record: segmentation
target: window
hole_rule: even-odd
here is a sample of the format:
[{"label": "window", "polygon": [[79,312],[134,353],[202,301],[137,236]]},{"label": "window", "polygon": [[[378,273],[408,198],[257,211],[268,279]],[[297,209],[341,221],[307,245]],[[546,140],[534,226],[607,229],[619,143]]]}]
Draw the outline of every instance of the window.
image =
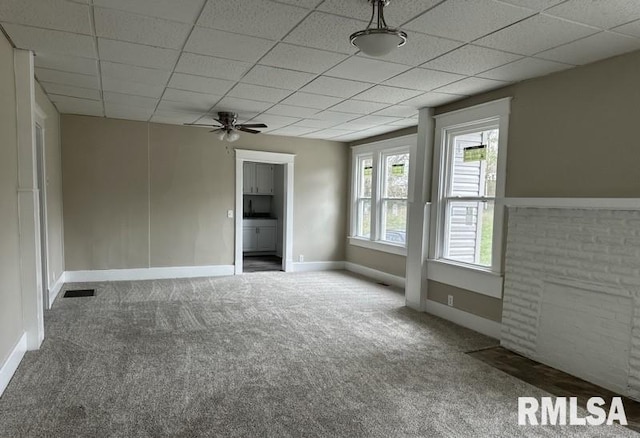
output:
[{"label": "window", "polygon": [[500,276],[502,271],[502,239],[504,214],[502,204],[504,196],[504,186],[509,106],[509,98],[437,116],[434,150],[434,184],[432,198],[433,202],[431,219],[430,278],[480,292],[486,289],[502,290],[489,282],[473,277],[461,280],[461,276],[472,271],[481,272]]},{"label": "window", "polygon": [[416,141],[415,135],[359,146],[353,148],[353,189],[352,222],[350,243],[357,245],[399,254],[405,254],[409,190],[410,152]]}]

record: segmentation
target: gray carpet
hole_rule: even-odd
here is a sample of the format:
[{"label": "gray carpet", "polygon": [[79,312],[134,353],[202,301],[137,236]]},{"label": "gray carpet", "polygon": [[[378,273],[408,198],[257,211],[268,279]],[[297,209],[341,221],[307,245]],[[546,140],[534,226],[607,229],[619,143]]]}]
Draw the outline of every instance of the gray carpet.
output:
[{"label": "gray carpet", "polygon": [[618,427],[521,427],[517,426],[517,396],[542,396],[546,393],[462,353],[492,345],[495,341],[437,318],[406,309],[400,292],[343,272],[314,273],[263,273],[223,278],[107,283],[99,284],[95,298],[59,298],[46,316],[47,337],[40,351],[28,353],[0,401],[0,437],[158,437],[162,436],[287,437],[313,437],[562,436],[632,436],[634,432]]}]

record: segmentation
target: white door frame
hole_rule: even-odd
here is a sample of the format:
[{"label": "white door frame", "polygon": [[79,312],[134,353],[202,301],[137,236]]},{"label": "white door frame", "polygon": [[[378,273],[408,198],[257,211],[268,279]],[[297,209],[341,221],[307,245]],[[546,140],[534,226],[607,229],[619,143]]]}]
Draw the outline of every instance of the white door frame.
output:
[{"label": "white door frame", "polygon": [[49,293],[51,285],[50,272],[48,224],[47,192],[46,145],[46,121],[47,115],[37,103],[34,103],[34,128],[36,131],[35,140],[37,144],[37,128],[40,127],[41,143],[41,147],[36,149],[37,155],[36,159],[40,166],[36,165],[37,177],[41,179],[41,184],[38,185],[39,192],[40,212],[41,253],[42,264],[41,268],[42,282],[43,304],[45,309],[50,309],[51,305]]},{"label": "white door frame", "polygon": [[33,56],[31,51],[15,49],[14,54],[18,150],[18,189],[20,264],[21,290],[23,317],[23,329],[27,336],[27,350],[37,350],[44,339],[44,315],[40,234],[40,217],[39,192],[37,182],[37,153],[35,131],[36,106],[35,101],[35,86]]},{"label": "white door frame", "polygon": [[294,181],[294,165],[295,155],[291,154],[249,150],[235,149],[236,157],[236,174],[235,229],[235,275],[242,274],[243,270],[243,183],[244,161],[267,163],[279,165],[284,165],[284,173],[285,187],[284,194],[285,214],[283,220],[283,233],[284,237],[283,252],[283,270],[290,273],[293,269],[293,203]]}]

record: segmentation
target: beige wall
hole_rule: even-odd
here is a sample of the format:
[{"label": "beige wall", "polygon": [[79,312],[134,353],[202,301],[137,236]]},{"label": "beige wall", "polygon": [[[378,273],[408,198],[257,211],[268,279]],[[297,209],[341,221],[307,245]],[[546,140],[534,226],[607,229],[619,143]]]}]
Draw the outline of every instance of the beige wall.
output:
[{"label": "beige wall", "polygon": [[294,260],[302,253],[307,261],[323,261],[344,260],[344,243],[347,200],[346,196],[348,148],[343,143],[262,135],[242,135],[240,140],[232,144],[220,142],[205,129],[79,116],[64,115],[62,119],[65,233],[65,253],[67,270],[107,269],[172,266],[226,265],[234,263],[234,220],[227,218],[227,210],[235,209],[235,159],[233,148],[295,153],[294,208]]},{"label": "beige wall", "polygon": [[62,189],[62,171],[60,137],[60,120],[59,113],[44,93],[40,85],[36,81],[35,86],[35,99],[37,104],[46,116],[44,123],[44,135],[46,190],[47,214],[47,245],[49,269],[48,276],[48,288],[52,287],[65,269],[64,260],[63,210]]},{"label": "beige wall", "polygon": [[406,262],[406,257],[401,255],[392,254],[384,252],[361,247],[359,246],[347,244],[346,255],[346,261],[384,272],[401,277],[405,278]]},{"label": "beige wall", "polygon": [[22,309],[20,290],[20,283],[17,182],[17,139],[16,100],[13,53],[13,48],[0,32],[0,207],[0,351],[0,366],[2,366],[23,332]]}]

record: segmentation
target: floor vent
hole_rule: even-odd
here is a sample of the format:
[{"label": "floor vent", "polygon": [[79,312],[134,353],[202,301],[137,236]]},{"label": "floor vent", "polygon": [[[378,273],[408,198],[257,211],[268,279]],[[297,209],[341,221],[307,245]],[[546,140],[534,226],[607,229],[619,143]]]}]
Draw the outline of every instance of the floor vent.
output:
[{"label": "floor vent", "polygon": [[65,298],[86,297],[90,297],[95,296],[95,289],[80,289],[78,290],[70,290],[66,291],[63,297]]}]

